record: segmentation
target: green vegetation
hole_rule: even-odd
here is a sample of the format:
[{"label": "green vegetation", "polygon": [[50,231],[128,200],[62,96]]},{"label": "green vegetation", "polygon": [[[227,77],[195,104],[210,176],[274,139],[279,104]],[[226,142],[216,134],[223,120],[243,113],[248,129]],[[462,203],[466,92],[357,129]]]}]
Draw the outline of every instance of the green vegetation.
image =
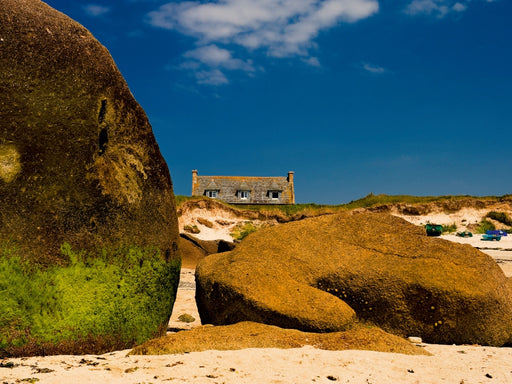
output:
[{"label": "green vegetation", "polygon": [[286,216],[303,215],[307,216],[331,213],[344,209],[344,205],[323,205],[310,203],[308,204],[277,205],[244,205],[243,207],[235,206],[237,208],[241,208],[254,211],[265,212],[270,215],[277,215],[281,214]]},{"label": "green vegetation", "polygon": [[191,200],[197,200],[204,199],[204,197],[200,196],[189,196],[179,195],[175,195],[176,207],[180,207],[184,202]]},{"label": "green vegetation", "polygon": [[454,223],[450,225],[444,225],[442,226],[443,228],[442,232],[445,233],[453,233],[457,231],[457,227],[455,223]]},{"label": "green vegetation", "polygon": [[68,261],[67,265],[61,266],[55,265],[44,268],[24,262],[17,249],[11,244],[2,244],[0,248],[0,331],[0,357],[3,349],[22,348],[26,345],[57,345],[61,343],[77,342],[100,339],[109,346],[109,337],[118,345],[130,346],[156,336],[166,325],[172,310],[179,277],[180,262],[173,260],[167,263],[156,248],[131,246],[100,250],[97,254],[72,250],[69,244],[62,245],[61,252]]},{"label": "green vegetation", "polygon": [[[425,196],[395,195],[378,194],[377,196],[372,193],[363,198],[356,200],[344,205],[344,207],[349,209],[360,208],[366,208],[378,205],[398,203],[413,204],[436,202],[464,200],[464,199],[473,198],[472,196],[466,195]],[[479,200],[499,200],[501,197],[488,196],[490,197],[478,197]]]},{"label": "green vegetation", "polygon": [[510,218],[507,214],[503,212],[491,211],[485,216],[491,219],[495,220],[503,224],[508,226],[512,226],[512,218]]},{"label": "green vegetation", "polygon": [[[334,213],[341,210],[349,210],[359,208],[367,208],[380,205],[400,203],[409,204],[421,204],[435,202],[458,201],[474,198],[480,200],[498,201],[505,198],[511,198],[512,195],[497,196],[475,197],[467,195],[424,196],[374,194],[370,194],[360,199],[352,201],[346,204],[332,205],[325,205],[312,203],[306,204],[278,205],[230,205],[217,200],[220,203],[234,208],[262,212],[273,215],[297,216],[295,215],[315,216],[323,214]],[[206,199],[205,197],[176,196],[177,205],[178,207],[185,202],[189,200]]]},{"label": "green vegetation", "polygon": [[231,236],[236,240],[242,240],[250,234],[257,231],[262,226],[256,226],[253,222],[249,221],[245,221],[245,222],[237,224],[233,229]]},{"label": "green vegetation", "polygon": [[487,230],[494,230],[496,229],[495,225],[491,222],[485,219],[481,221],[477,229],[476,228],[476,233],[482,234],[486,233]]},{"label": "green vegetation", "polygon": [[[254,211],[264,212],[270,215],[279,215],[292,216],[298,214],[307,214],[312,212],[316,214],[323,213],[331,213],[337,210],[344,209],[344,205],[323,205],[311,203],[305,204],[277,205],[273,204],[269,205],[242,205],[228,204],[221,201],[222,200],[214,199],[219,203],[233,208]],[[178,208],[184,203],[191,200],[209,199],[207,197],[201,196],[190,196],[176,195],[176,204]]]}]

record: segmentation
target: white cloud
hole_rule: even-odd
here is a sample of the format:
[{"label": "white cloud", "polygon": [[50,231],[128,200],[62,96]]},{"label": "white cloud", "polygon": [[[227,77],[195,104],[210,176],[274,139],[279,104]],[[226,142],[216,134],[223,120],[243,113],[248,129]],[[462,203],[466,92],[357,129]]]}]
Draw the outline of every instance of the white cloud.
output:
[{"label": "white cloud", "polygon": [[183,56],[186,60],[181,64],[180,68],[195,72],[195,78],[199,84],[216,85],[222,85],[230,83],[222,70],[239,70],[247,72],[254,72],[255,70],[251,60],[244,61],[233,57],[231,52],[225,49],[220,48],[215,45],[207,45],[184,53]]},{"label": "white cloud", "polygon": [[321,65],[319,59],[316,57],[311,57],[301,60],[305,63],[311,66],[316,67],[321,67]]},{"label": "white cloud", "polygon": [[449,11],[449,7],[445,5],[446,1],[444,0],[415,0],[410,3],[406,9],[406,13],[413,15],[422,15],[420,14],[429,15],[435,15],[440,18],[444,17]]},{"label": "white cloud", "polygon": [[220,48],[215,45],[208,45],[186,52],[183,56],[188,59],[193,59],[198,61],[211,67],[222,67],[231,70],[241,70],[250,72],[255,70],[254,69],[250,60],[246,61],[240,60],[242,59],[233,58],[231,52],[225,49]]},{"label": "white cloud", "polygon": [[83,7],[83,8],[86,13],[90,16],[96,17],[99,16],[105,15],[105,14],[110,12],[111,8],[110,7],[94,4],[89,4]]},{"label": "white cloud", "polygon": [[466,10],[468,6],[461,3],[457,3],[453,5],[452,9],[457,12],[462,12]]},{"label": "white cloud", "polygon": [[387,70],[383,67],[376,65],[368,63],[363,63],[362,66],[363,69],[368,72],[375,74],[382,74],[387,72]]},{"label": "white cloud", "polygon": [[316,46],[315,39],[321,31],[331,28],[342,22],[352,23],[375,14],[379,8],[378,0],[214,0],[209,2],[191,1],[164,4],[156,10],[148,14],[148,22],[153,26],[177,31],[196,38],[199,48],[188,55],[206,64],[229,69],[229,64],[236,69],[253,68],[249,61],[240,60],[232,57],[230,52],[219,47],[219,45],[235,45],[248,51],[261,50],[271,57],[287,57],[300,56],[314,66],[319,66],[318,58],[310,57],[309,51]]},{"label": "white cloud", "polygon": [[229,82],[225,75],[221,71],[217,69],[211,70],[203,70],[195,72],[195,76],[198,84],[215,85],[219,85],[228,84]]},{"label": "white cloud", "polygon": [[[466,11],[471,1],[472,0],[461,0],[457,1],[453,0],[414,0],[409,3],[404,12],[412,16],[420,15],[430,15],[438,18],[442,18],[452,13],[460,13]],[[484,0],[487,2],[492,2],[497,0]]]},{"label": "white cloud", "polygon": [[340,22],[354,22],[370,16],[378,11],[378,0],[219,0],[214,2],[203,3],[193,1],[178,3],[168,3],[148,15],[150,24],[158,27],[177,30],[187,35],[196,37],[204,44],[213,42],[232,43],[251,49],[265,48],[270,55],[279,57],[300,54],[304,55],[320,31],[332,27]]}]

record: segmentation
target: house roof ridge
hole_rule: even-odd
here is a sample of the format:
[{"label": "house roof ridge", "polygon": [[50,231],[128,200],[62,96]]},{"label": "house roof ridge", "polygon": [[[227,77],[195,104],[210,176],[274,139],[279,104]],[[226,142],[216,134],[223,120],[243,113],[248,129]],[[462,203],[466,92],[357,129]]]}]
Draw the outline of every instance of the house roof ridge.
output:
[{"label": "house roof ridge", "polygon": [[286,179],[286,176],[236,176],[216,175],[198,175],[199,178],[241,178],[239,179],[253,178],[257,179],[266,178],[272,179],[273,178],[281,178]]}]

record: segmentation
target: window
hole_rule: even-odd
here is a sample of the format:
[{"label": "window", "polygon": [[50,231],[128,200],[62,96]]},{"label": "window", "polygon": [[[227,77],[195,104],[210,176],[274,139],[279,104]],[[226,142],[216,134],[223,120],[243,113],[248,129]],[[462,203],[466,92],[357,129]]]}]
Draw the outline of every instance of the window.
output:
[{"label": "window", "polygon": [[271,200],[278,200],[280,197],[280,191],[269,191],[269,196]]},{"label": "window", "polygon": [[205,193],[206,196],[212,198],[217,198],[219,193],[219,191],[217,190],[206,190]]},{"label": "window", "polygon": [[247,200],[249,198],[250,192],[251,191],[244,190],[240,190],[239,192],[238,190],[238,195],[239,199],[243,200]]}]

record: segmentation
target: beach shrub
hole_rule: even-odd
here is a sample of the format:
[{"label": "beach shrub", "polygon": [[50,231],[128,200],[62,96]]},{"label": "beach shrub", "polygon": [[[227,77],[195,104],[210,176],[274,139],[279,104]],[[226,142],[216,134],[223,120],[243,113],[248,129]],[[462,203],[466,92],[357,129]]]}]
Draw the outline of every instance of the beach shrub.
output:
[{"label": "beach shrub", "polygon": [[[349,209],[360,208],[366,208],[378,205],[402,203],[409,204],[422,204],[434,202],[441,202],[463,200],[471,197],[469,196],[454,196],[450,195],[442,196],[421,196],[397,195],[375,194],[371,193],[360,199],[345,204],[345,207]],[[493,197],[481,197],[481,199],[496,199]]]},{"label": "beach shrub", "polygon": [[[287,204],[281,205],[271,204],[243,205],[243,210],[246,210],[260,212],[269,216],[282,216],[287,217],[300,216],[304,216],[308,217],[328,214],[332,214],[341,210],[345,210],[344,205],[326,205],[311,203],[307,203],[305,204]],[[229,206],[239,209],[242,206],[233,204]]]},{"label": "beach shrub", "polygon": [[16,248],[10,245],[0,246],[0,334],[0,357],[9,355],[13,349],[23,351],[23,347],[46,346],[42,349],[60,344],[100,339],[106,345],[113,343],[117,346],[131,346],[145,341],[162,333],[162,327],[166,327],[174,302],[179,276],[180,260],[165,261],[157,248],[149,247],[127,246],[114,249],[103,249],[94,254],[83,251],[74,251],[68,243],[61,246],[62,258],[68,260],[66,264],[43,267],[25,262]]},{"label": "beach shrub", "polygon": [[234,227],[232,233],[231,231],[231,236],[236,240],[242,240],[250,234],[256,232],[259,228],[259,226],[256,226],[253,222],[249,221],[245,221],[247,222],[239,223]]},{"label": "beach shrub", "polygon": [[504,212],[491,211],[485,216],[489,218],[497,221],[508,226],[512,226],[512,218],[511,218]]},{"label": "beach shrub", "polygon": [[442,226],[443,228],[442,232],[445,233],[452,233],[457,231],[457,227],[455,223],[454,223],[450,225],[444,225]]},{"label": "beach shrub", "polygon": [[191,196],[179,195],[175,195],[176,206],[177,208],[181,207],[182,204],[190,200],[197,200],[204,199],[207,197],[201,196]]},{"label": "beach shrub", "polygon": [[496,229],[495,225],[491,222],[485,219],[481,221],[475,232],[479,234],[483,234],[486,233],[487,230],[494,230]]}]

